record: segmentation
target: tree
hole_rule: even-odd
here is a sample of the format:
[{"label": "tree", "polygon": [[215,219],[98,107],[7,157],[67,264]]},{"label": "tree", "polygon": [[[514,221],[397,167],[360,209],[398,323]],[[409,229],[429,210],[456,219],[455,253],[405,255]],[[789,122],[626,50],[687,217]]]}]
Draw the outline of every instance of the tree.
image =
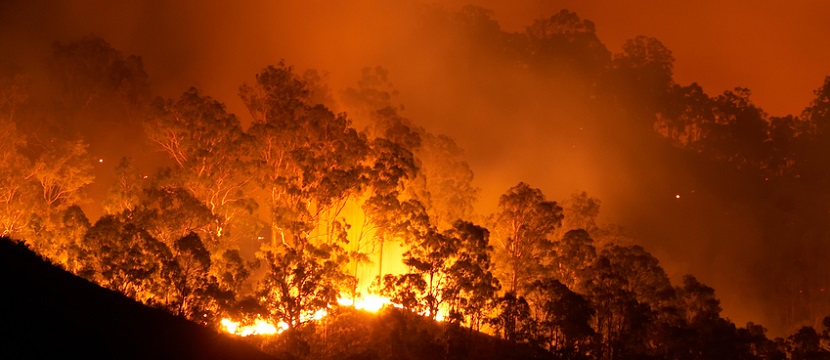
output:
[{"label": "tree", "polygon": [[825,156],[830,138],[830,75],[824,79],[821,86],[814,91],[815,97],[799,117],[805,122],[803,134],[797,143],[798,157],[798,174],[811,180],[826,183],[830,177],[830,163]]},{"label": "tree", "polygon": [[[562,225],[558,232],[566,232],[572,230],[582,229],[592,236],[598,236],[599,228],[596,221],[600,211],[601,200],[589,196],[587,192],[583,192],[573,193],[568,200],[563,203],[563,220]],[[564,234],[555,237],[560,239]]]},{"label": "tree", "polygon": [[657,114],[657,118],[654,124],[654,130],[659,134],[667,138],[676,146],[689,149],[698,152],[706,151],[703,145],[714,120],[713,108],[714,109],[713,101],[696,82],[687,86],[673,85],[668,95],[665,108]]},{"label": "tree", "polygon": [[35,214],[36,208],[31,205],[36,202],[39,195],[36,185],[30,178],[32,174],[32,165],[29,159],[21,153],[21,149],[25,145],[26,141],[13,122],[8,119],[0,118],[0,176],[0,215],[0,227],[2,236],[17,236],[20,231],[25,228],[31,216]]},{"label": "tree", "polygon": [[479,189],[473,186],[473,173],[469,166],[464,159],[463,150],[449,137],[442,135],[434,135],[423,130],[420,136],[422,145],[415,150],[416,158],[420,163],[418,176],[413,191],[418,193],[417,197],[425,204],[432,223],[440,230],[450,229],[457,220],[471,218],[474,212],[473,205],[479,193]]},{"label": "tree", "polygon": [[[336,115],[323,106],[311,104],[308,99],[309,91],[305,83],[281,62],[277,67],[270,66],[257,75],[255,86],[243,85],[240,90],[240,95],[254,118],[254,122],[249,131],[253,137],[257,154],[256,165],[261,182],[269,195],[268,203],[271,211],[272,245],[299,237],[306,237],[325,220],[336,221],[339,213],[349,196],[355,193],[361,186],[362,163],[368,149],[364,136],[351,128],[349,119],[343,114]],[[323,229],[321,236],[330,240],[333,234]],[[329,228],[325,223],[322,228]]]},{"label": "tree", "polygon": [[212,316],[217,310],[216,298],[218,297],[218,285],[216,279],[210,275],[211,257],[198,235],[194,231],[174,241],[173,252],[173,258],[175,265],[172,282],[173,288],[173,299],[169,301],[168,306],[173,313],[187,318],[194,321],[203,322],[207,320],[213,320]]},{"label": "tree", "polygon": [[794,360],[823,359],[830,358],[830,351],[820,345],[821,338],[814,328],[805,326],[800,328],[797,332],[787,338],[788,342],[791,347],[790,354],[790,358]]},{"label": "tree", "polygon": [[[396,112],[399,108],[395,106],[393,100],[398,93],[389,79],[389,74],[388,70],[380,66],[372,67],[364,67],[361,71],[361,78],[359,79],[356,87],[350,87],[342,91],[340,95],[341,100],[347,112],[357,119],[362,119],[365,126],[373,127],[377,117],[381,109],[388,109]],[[378,136],[377,131],[374,135]]]},{"label": "tree", "polygon": [[535,335],[538,331],[537,324],[531,315],[530,308],[524,297],[516,297],[514,293],[510,292],[506,292],[496,303],[495,315],[489,319],[489,323],[494,329],[496,334],[502,338],[514,343],[529,342],[534,342]]},{"label": "tree", "polygon": [[132,212],[127,212],[116,215],[107,215],[99,219],[87,232],[80,245],[80,253],[84,256],[79,259],[81,266],[81,275],[102,286],[122,293],[145,304],[160,306],[166,306],[163,300],[171,286],[171,279],[174,269],[173,256],[169,248],[162,242],[154,238],[145,230],[136,224]]},{"label": "tree", "polygon": [[[385,275],[382,282],[379,286],[381,295],[388,297],[393,303],[401,305],[404,309],[427,316],[433,319],[442,318],[449,322],[466,323],[473,329],[478,329],[483,323],[488,310],[492,307],[499,285],[492,273],[489,253],[492,249],[488,242],[489,233],[486,229],[465,221],[458,220],[453,228],[444,232],[439,232],[427,223],[411,224],[404,241],[405,251],[403,255],[403,263],[409,268],[406,273],[399,275]],[[421,217],[422,221],[427,221],[429,217]]]},{"label": "tree", "polygon": [[53,229],[41,231],[38,239],[36,250],[40,254],[48,258],[54,263],[59,265],[71,272],[76,272],[80,270],[78,260],[82,257],[81,250],[81,244],[85,236],[91,225],[83,210],[78,205],[73,205],[63,211]]},{"label": "tree", "polygon": [[[660,338],[667,335],[662,333],[676,331],[681,332],[686,330],[686,323],[678,310],[676,293],[670,282],[668,277],[656,258],[641,247],[636,245],[629,246],[607,245],[602,251],[600,256],[607,260],[618,282],[619,288],[607,293],[601,290],[595,293],[598,295],[618,293],[618,297],[627,298],[625,302],[616,303],[616,317],[623,317],[628,324],[623,330],[624,339],[629,351],[652,354],[661,352],[674,353],[668,346],[673,341],[642,341],[637,337],[651,339]],[[633,337],[629,334],[638,334]]]},{"label": "tree", "polygon": [[680,304],[681,313],[684,313],[689,327],[692,331],[690,351],[698,357],[705,358],[719,357],[728,358],[737,358],[747,350],[742,348],[738,338],[739,334],[735,325],[728,320],[720,317],[721,308],[719,299],[715,297],[714,289],[698,281],[694,276],[685,275],[681,286],[676,287],[677,296]]},{"label": "tree", "polygon": [[714,289],[700,282],[693,275],[685,275],[683,278],[683,285],[676,288],[678,298],[681,308],[685,315],[686,320],[691,323],[719,319],[721,310],[720,301],[715,296]]},{"label": "tree", "polygon": [[570,289],[582,290],[585,282],[589,281],[590,275],[589,273],[596,259],[596,251],[593,244],[593,240],[586,230],[579,229],[567,231],[561,240],[554,242],[553,247],[556,255],[553,261],[551,272],[555,274],[558,279]]},{"label": "tree", "polygon": [[[451,256],[456,250],[455,245],[452,241],[432,227],[423,205],[416,200],[399,201],[398,193],[394,192],[386,196],[370,198],[367,204],[368,213],[380,226],[376,235],[381,245],[390,239],[401,239],[405,250],[402,259],[408,270],[405,274],[397,275],[385,275],[379,274],[377,286],[381,294],[402,305],[408,310],[435,318],[438,314],[439,306],[446,301],[444,293],[448,281],[446,271]],[[390,211],[384,214],[384,209]]]},{"label": "tree", "polygon": [[[414,310],[422,310],[425,315],[435,319],[451,296],[449,268],[458,247],[452,239],[438,232],[434,228],[430,228],[421,234],[413,234],[406,241],[408,246],[404,254],[403,262],[409,269],[408,273],[397,276],[387,276],[384,282],[384,290],[381,294],[390,295],[393,302],[400,298],[412,298],[418,305]],[[403,279],[397,280],[398,276]],[[394,280],[390,284],[389,280]]]},{"label": "tree", "polygon": [[558,280],[550,278],[534,281],[530,287],[529,296],[534,298],[541,311],[535,315],[540,331],[539,335],[541,343],[545,344],[550,352],[586,354],[590,348],[591,341],[595,333],[590,324],[595,312],[589,301],[582,296],[573,292],[566,286]]},{"label": "tree", "polygon": [[598,38],[595,32],[595,26],[593,22],[580,19],[578,15],[567,10],[562,10],[549,18],[539,19],[525,30],[529,45],[527,51],[530,64],[545,71],[550,71],[559,76],[566,76],[572,73],[576,73],[583,78],[591,78],[600,73],[610,59],[610,53]]},{"label": "tree", "polygon": [[44,218],[49,224],[51,215],[83,200],[81,189],[93,182],[94,178],[92,171],[92,160],[87,151],[88,145],[81,140],[71,141],[64,141],[55,139],[47,146],[42,151],[34,162],[31,178],[37,182],[41,193],[40,202],[44,211]]},{"label": "tree", "polygon": [[53,53],[49,60],[50,77],[54,82],[59,93],[64,94],[60,98],[65,102],[64,106],[74,113],[96,106],[101,107],[120,105],[128,114],[134,112],[146,98],[148,90],[148,77],[143,68],[142,58],[133,55],[126,57],[103,39],[92,36],[86,36],[79,40],[64,44],[56,42],[53,47]]},{"label": "tree", "polygon": [[585,293],[595,310],[594,329],[602,340],[598,348],[600,357],[606,359],[629,356],[645,352],[645,343],[647,326],[650,320],[650,310],[648,306],[639,302],[631,291],[626,290],[626,280],[622,273],[624,269],[616,268],[608,258],[599,256],[591,268],[591,275],[587,284]]},{"label": "tree", "polygon": [[715,98],[714,122],[718,131],[710,132],[708,140],[713,141],[708,146],[717,152],[718,158],[734,164],[740,168],[744,167],[759,168],[762,162],[768,157],[767,142],[769,125],[766,118],[766,114],[758,107],[753,104],[750,99],[751,92],[745,88],[737,88],[733,91],[727,91]]},{"label": "tree", "polygon": [[611,245],[602,250],[602,256],[606,257],[615,268],[619,269],[619,273],[624,279],[624,290],[631,292],[639,302],[648,305],[655,314],[664,321],[673,322],[681,314],[677,314],[675,289],[671,285],[668,276],[660,265],[658,260],[639,245],[627,246]]},{"label": "tree", "polygon": [[769,156],[762,165],[766,172],[774,176],[786,176],[790,177],[796,174],[797,170],[796,165],[798,160],[797,157],[797,144],[802,141],[801,137],[804,136],[804,123],[796,117],[790,115],[782,117],[770,117],[769,122]]},{"label": "tree", "polygon": [[496,293],[501,287],[492,271],[493,267],[491,256],[493,249],[489,242],[489,233],[487,229],[466,221],[458,220],[449,232],[449,236],[458,242],[458,250],[455,261],[451,266],[449,270],[452,294],[449,300],[449,312],[451,317],[456,314],[469,324],[470,329],[478,331],[485,322],[487,315],[493,306],[496,299]]},{"label": "tree", "polygon": [[26,75],[18,74],[12,77],[0,77],[0,118],[12,122],[16,120],[16,114],[29,98],[30,80]]},{"label": "tree", "polygon": [[155,238],[163,242],[172,248],[175,241],[186,236],[192,232],[204,234],[211,240],[215,239],[212,235],[211,225],[215,223],[215,217],[206,206],[185,189],[173,186],[167,186],[159,184],[153,184],[145,188],[142,201],[139,208],[134,211],[136,221],[140,221],[144,229]]},{"label": "tree", "polygon": [[257,205],[253,197],[254,187],[253,183],[254,173],[251,143],[250,137],[243,132],[241,125],[235,115],[227,113],[224,104],[200,93],[196,88],[190,88],[177,100],[156,99],[153,114],[144,125],[149,138],[178,165],[171,179],[175,185],[187,190],[216,216],[210,227],[210,234],[213,239],[227,239],[234,229],[240,233],[240,237],[251,236],[257,231],[248,227]]},{"label": "tree", "polygon": [[812,128],[812,134],[820,136],[826,136],[830,135],[830,76],[826,76],[821,86],[814,91],[815,98],[811,102],[807,108],[806,107],[800,116],[810,123]]},{"label": "tree", "polygon": [[405,232],[407,225],[413,218],[428,216],[422,202],[411,194],[406,195],[409,186],[419,174],[418,162],[412,149],[420,146],[421,141],[420,134],[409,127],[406,121],[389,108],[380,111],[374,132],[382,133],[369,141],[370,148],[365,164],[366,187],[360,206],[364,215],[364,223],[360,230],[356,245],[360,245],[364,234],[369,235],[370,244],[378,249],[378,277],[382,284],[384,278],[383,267],[384,245],[388,242],[398,241],[406,236]]},{"label": "tree", "polygon": [[[673,78],[673,67],[674,59],[671,51],[660,41],[651,37],[639,36],[624,42],[622,54],[615,54],[612,61],[611,84],[615,89],[614,94],[622,101],[621,105],[625,108],[634,110],[635,113],[648,115],[647,119],[653,119],[654,114],[661,112],[674,83]],[[649,127],[653,124],[649,123]]]},{"label": "tree", "polygon": [[501,283],[508,286],[507,291],[516,293],[540,277],[549,266],[553,253],[553,242],[547,238],[561,225],[563,216],[561,207],[555,201],[547,201],[541,191],[523,183],[519,183],[500,197],[498,212],[490,217],[494,234],[496,259],[502,264],[495,272]]},{"label": "tree", "polygon": [[244,260],[238,249],[227,249],[212,256],[212,275],[216,277],[217,282],[220,289],[234,297],[242,291],[243,286],[251,274],[251,268],[255,265]]},{"label": "tree", "polygon": [[335,303],[348,278],[341,270],[345,255],[336,247],[323,244],[316,246],[303,238],[296,238],[290,246],[283,246],[278,249],[265,251],[260,254],[267,267],[267,273],[257,286],[257,296],[272,318],[277,322],[284,322],[291,329],[298,329]]},{"label": "tree", "polygon": [[124,211],[136,209],[144,192],[144,178],[134,164],[133,159],[124,157],[120,161],[118,165],[115,169],[115,182],[108,191],[103,203],[104,211],[106,214],[113,215]]}]

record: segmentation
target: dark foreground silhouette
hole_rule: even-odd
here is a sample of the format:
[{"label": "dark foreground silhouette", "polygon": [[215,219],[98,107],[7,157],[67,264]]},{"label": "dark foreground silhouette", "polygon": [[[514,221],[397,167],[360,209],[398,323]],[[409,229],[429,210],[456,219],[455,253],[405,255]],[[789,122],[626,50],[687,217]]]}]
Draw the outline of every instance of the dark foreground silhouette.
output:
[{"label": "dark foreground silhouette", "polygon": [[0,359],[37,359],[60,358],[103,359],[275,359],[243,342],[160,310],[147,307],[115,292],[107,290],[52,265],[21,244],[5,238],[0,238]]}]

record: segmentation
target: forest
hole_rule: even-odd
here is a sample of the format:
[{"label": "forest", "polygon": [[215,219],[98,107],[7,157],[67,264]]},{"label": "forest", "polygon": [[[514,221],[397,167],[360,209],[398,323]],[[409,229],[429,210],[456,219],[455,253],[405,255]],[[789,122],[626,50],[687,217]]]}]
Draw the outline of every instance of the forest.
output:
[{"label": "forest", "polygon": [[271,354],[292,359],[387,359],[403,353],[413,358],[477,358],[471,346],[492,338],[522,349],[528,357],[582,359],[830,359],[830,306],[827,296],[828,185],[830,173],[830,77],[825,79],[801,115],[770,116],[751,100],[751,90],[739,87],[711,97],[697,84],[675,83],[672,52],[656,38],[641,36],[628,40],[619,54],[610,52],[596,35],[594,23],[566,10],[536,21],[520,32],[503,31],[487,10],[469,5],[425,25],[445,30],[460,44],[452,61],[472,80],[486,73],[495,97],[510,103],[525,95],[510,88],[532,82],[536,95],[588,109],[590,116],[606,120],[597,135],[609,152],[658,153],[680,166],[720,177],[708,190],[741,202],[764,227],[758,231],[757,244],[771,250],[764,263],[765,310],[786,335],[771,337],[762,323],[736,324],[724,315],[715,290],[690,274],[673,283],[660,263],[623,225],[599,222],[601,200],[579,190],[566,199],[551,199],[536,185],[521,181],[502,192],[495,211],[483,215],[476,207],[480,191],[464,150],[450,137],[430,130],[408,115],[392,82],[396,75],[381,66],[365,67],[356,85],[332,90],[323,71],[299,69],[277,60],[239,85],[238,94],[248,113],[232,114],[224,103],[194,86],[171,98],[155,94],[141,56],[123,53],[96,35],[53,44],[49,55],[34,65],[8,56],[0,58],[0,224],[2,236],[16,239],[63,269],[150,306],[227,333],[259,322],[274,334],[246,334],[245,339]]}]

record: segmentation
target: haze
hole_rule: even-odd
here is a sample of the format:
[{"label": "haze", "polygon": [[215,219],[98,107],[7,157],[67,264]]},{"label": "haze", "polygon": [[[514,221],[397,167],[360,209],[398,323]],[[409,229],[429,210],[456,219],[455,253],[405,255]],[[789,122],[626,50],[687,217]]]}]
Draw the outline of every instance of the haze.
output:
[{"label": "haze", "polygon": [[61,1],[7,1],[0,6],[0,48],[20,50],[14,54],[0,54],[0,61],[36,64],[50,54],[52,41],[69,42],[94,33],[123,53],[142,56],[154,93],[175,98],[191,85],[223,102],[246,123],[251,121],[238,95],[239,84],[250,82],[262,68],[282,60],[300,70],[315,69],[323,73],[334,97],[356,84],[365,66],[383,66],[399,95],[393,101],[404,106],[403,115],[431,131],[451,136],[464,148],[481,190],[479,213],[492,213],[500,194],[521,180],[541,188],[549,198],[563,200],[578,190],[602,200],[601,222],[621,225],[658,258],[674,280],[689,272],[715,288],[723,303],[724,315],[740,325],[750,320],[770,326],[774,333],[790,330],[772,320],[757,269],[772,253],[759,242],[762,228],[741,196],[723,199],[719,194],[737,187],[713,174],[695,172],[638,146],[637,137],[624,131],[614,135],[624,140],[608,142],[607,126],[615,119],[597,118],[595,110],[570,100],[566,90],[559,94],[539,93],[541,86],[535,79],[515,78],[497,68],[475,73],[487,66],[462,62],[464,51],[481,51],[482,44],[459,43],[459,38],[441,31],[441,17],[469,3],[490,9],[503,32],[521,32],[534,21],[567,9],[596,25],[596,34],[611,53],[619,53],[624,42],[639,35],[656,37],[674,53],[674,82],[684,86],[696,81],[712,97],[737,86],[751,88],[753,102],[772,116],[799,115],[830,71],[830,47],[823,35],[830,33],[830,24],[823,19],[830,11],[830,3],[817,1],[772,4],[738,1],[727,4],[710,0],[683,7],[659,1],[526,1],[506,2],[492,0],[428,2],[408,1],[265,1],[234,7],[222,2],[188,1],[164,2]]}]

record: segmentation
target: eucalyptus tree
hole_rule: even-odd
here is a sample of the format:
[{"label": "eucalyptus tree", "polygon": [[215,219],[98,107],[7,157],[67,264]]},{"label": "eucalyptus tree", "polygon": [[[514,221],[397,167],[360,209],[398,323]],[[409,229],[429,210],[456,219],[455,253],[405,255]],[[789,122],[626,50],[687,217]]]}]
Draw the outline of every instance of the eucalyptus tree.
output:
[{"label": "eucalyptus tree", "polygon": [[254,173],[250,137],[244,133],[237,117],[227,112],[224,104],[208,96],[203,95],[195,88],[189,88],[177,100],[157,99],[153,105],[153,111],[144,124],[149,137],[159,150],[163,150],[175,164],[174,171],[168,175],[167,182],[190,192],[216,216],[215,222],[210,226],[209,241],[212,245],[236,231],[235,239],[255,237],[256,229],[249,226],[257,205],[254,199]]},{"label": "eucalyptus tree", "polygon": [[244,84],[240,89],[240,95],[254,119],[249,131],[255,151],[253,161],[256,177],[262,188],[262,203],[268,205],[271,233],[271,244],[263,244],[259,256],[266,266],[266,275],[259,283],[257,292],[265,307],[275,318],[286,322],[291,327],[301,327],[315,312],[325,309],[336,301],[339,294],[350,280],[344,269],[349,253],[345,246],[348,242],[348,223],[341,213],[349,199],[360,193],[365,185],[366,169],[365,160],[370,148],[365,137],[354,129],[345,114],[335,114],[323,105],[312,103],[310,85],[294,73],[293,69],[281,62],[276,66],[269,66],[256,76],[256,82],[252,85]]},{"label": "eucalyptus tree", "polygon": [[494,254],[498,264],[496,273],[500,281],[508,291],[521,294],[524,287],[543,276],[549,270],[554,254],[554,241],[549,238],[560,226],[563,218],[562,209],[555,201],[548,201],[539,189],[533,188],[525,183],[519,183],[500,197],[498,211],[490,217],[494,243]]}]

